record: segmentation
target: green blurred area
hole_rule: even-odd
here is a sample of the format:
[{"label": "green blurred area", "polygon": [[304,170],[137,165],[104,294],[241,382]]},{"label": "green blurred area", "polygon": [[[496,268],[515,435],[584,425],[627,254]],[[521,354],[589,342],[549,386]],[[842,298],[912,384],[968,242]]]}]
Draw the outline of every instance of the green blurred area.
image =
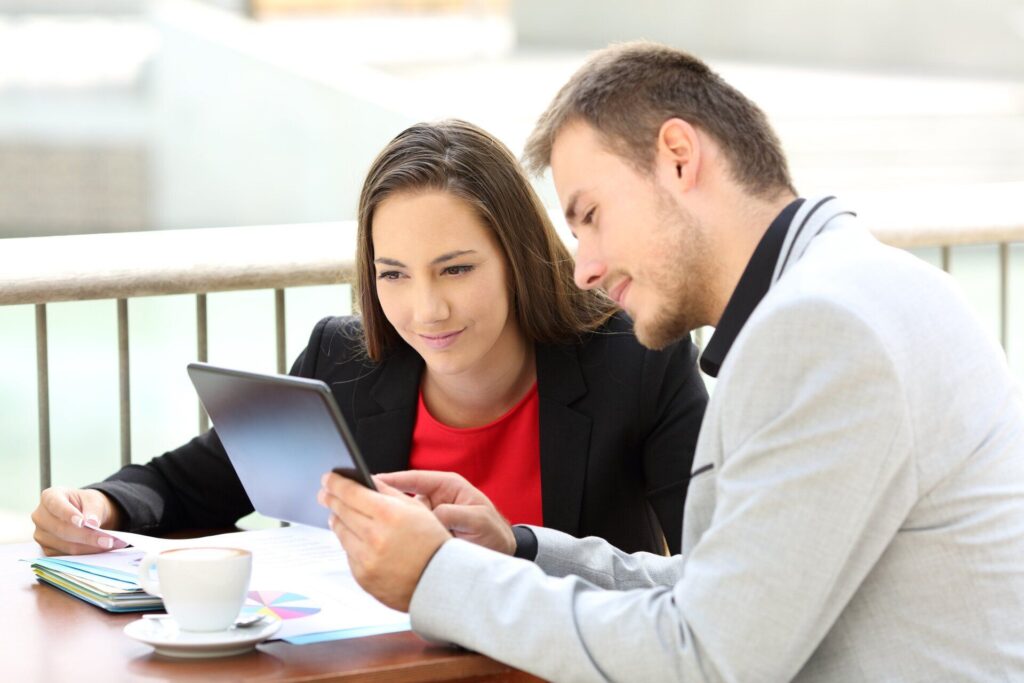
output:
[{"label": "green blurred area", "polygon": [[[47,306],[52,467],[53,485],[78,487],[104,478],[120,466],[118,371],[116,302],[110,300],[51,304]],[[137,298],[129,301],[131,426],[133,462],[145,462],[198,434],[198,403],[184,367],[196,358],[196,316],[194,295]],[[26,538],[28,515],[35,506],[39,492],[37,373],[34,306],[0,306],[0,481],[5,482],[0,497],[0,541]],[[207,294],[208,322],[208,357],[210,362],[253,371],[275,372],[276,366],[273,290]],[[351,287],[344,285],[293,288],[286,291],[286,348],[289,365],[303,349],[315,322],[326,315],[351,314]]]}]

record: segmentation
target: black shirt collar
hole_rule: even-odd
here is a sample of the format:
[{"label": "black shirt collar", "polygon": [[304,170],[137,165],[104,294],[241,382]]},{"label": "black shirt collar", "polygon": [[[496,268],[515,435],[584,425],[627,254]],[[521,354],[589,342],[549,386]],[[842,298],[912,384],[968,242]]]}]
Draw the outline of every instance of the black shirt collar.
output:
[{"label": "black shirt collar", "polygon": [[786,206],[770,225],[757,246],[724,310],[716,329],[700,358],[700,368],[709,376],[716,377],[730,349],[749,317],[770,288],[774,272],[789,228],[796,213],[805,200],[798,198]]}]

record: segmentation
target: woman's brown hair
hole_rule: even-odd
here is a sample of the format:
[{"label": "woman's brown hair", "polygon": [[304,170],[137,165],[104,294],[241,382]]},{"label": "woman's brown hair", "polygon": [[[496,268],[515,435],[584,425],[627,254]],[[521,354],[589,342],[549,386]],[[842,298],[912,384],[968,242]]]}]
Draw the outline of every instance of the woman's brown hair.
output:
[{"label": "woman's brown hair", "polygon": [[572,257],[556,233],[545,210],[514,156],[502,143],[478,127],[458,119],[413,125],[394,138],[377,157],[366,176],[359,202],[356,270],[359,308],[362,316],[367,356],[378,362],[403,341],[384,315],[377,295],[372,234],[374,213],[384,200],[397,193],[437,190],[447,192],[467,202],[494,233],[509,263],[512,312],[528,340],[545,343],[567,343],[604,323],[614,310],[612,302],[598,291],[581,291],[574,285]]}]

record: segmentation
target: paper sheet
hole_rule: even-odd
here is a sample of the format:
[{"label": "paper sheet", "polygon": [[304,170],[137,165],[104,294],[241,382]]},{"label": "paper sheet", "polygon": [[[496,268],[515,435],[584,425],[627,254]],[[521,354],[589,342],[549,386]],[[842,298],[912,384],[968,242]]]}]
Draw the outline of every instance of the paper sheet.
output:
[{"label": "paper sheet", "polygon": [[278,638],[310,643],[311,633],[333,638],[408,629],[409,620],[406,614],[387,608],[359,587],[349,570],[347,558],[336,537],[328,530],[300,525],[287,527],[225,534],[185,540],[161,539],[127,532],[99,530],[134,546],[134,548],[75,558],[116,570],[136,573],[141,551],[155,553],[175,548],[224,546],[249,550],[253,555],[253,573],[250,585],[250,596],[242,613],[262,612],[284,620]]}]

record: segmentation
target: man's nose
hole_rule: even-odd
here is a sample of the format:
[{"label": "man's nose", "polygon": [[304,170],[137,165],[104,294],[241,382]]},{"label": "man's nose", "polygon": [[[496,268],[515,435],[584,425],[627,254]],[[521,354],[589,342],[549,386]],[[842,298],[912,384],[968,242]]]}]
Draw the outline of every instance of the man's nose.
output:
[{"label": "man's nose", "polygon": [[584,248],[582,241],[576,255],[576,263],[574,273],[575,282],[578,287],[585,290],[591,289],[600,285],[607,271],[607,267],[603,260],[589,250]]}]

